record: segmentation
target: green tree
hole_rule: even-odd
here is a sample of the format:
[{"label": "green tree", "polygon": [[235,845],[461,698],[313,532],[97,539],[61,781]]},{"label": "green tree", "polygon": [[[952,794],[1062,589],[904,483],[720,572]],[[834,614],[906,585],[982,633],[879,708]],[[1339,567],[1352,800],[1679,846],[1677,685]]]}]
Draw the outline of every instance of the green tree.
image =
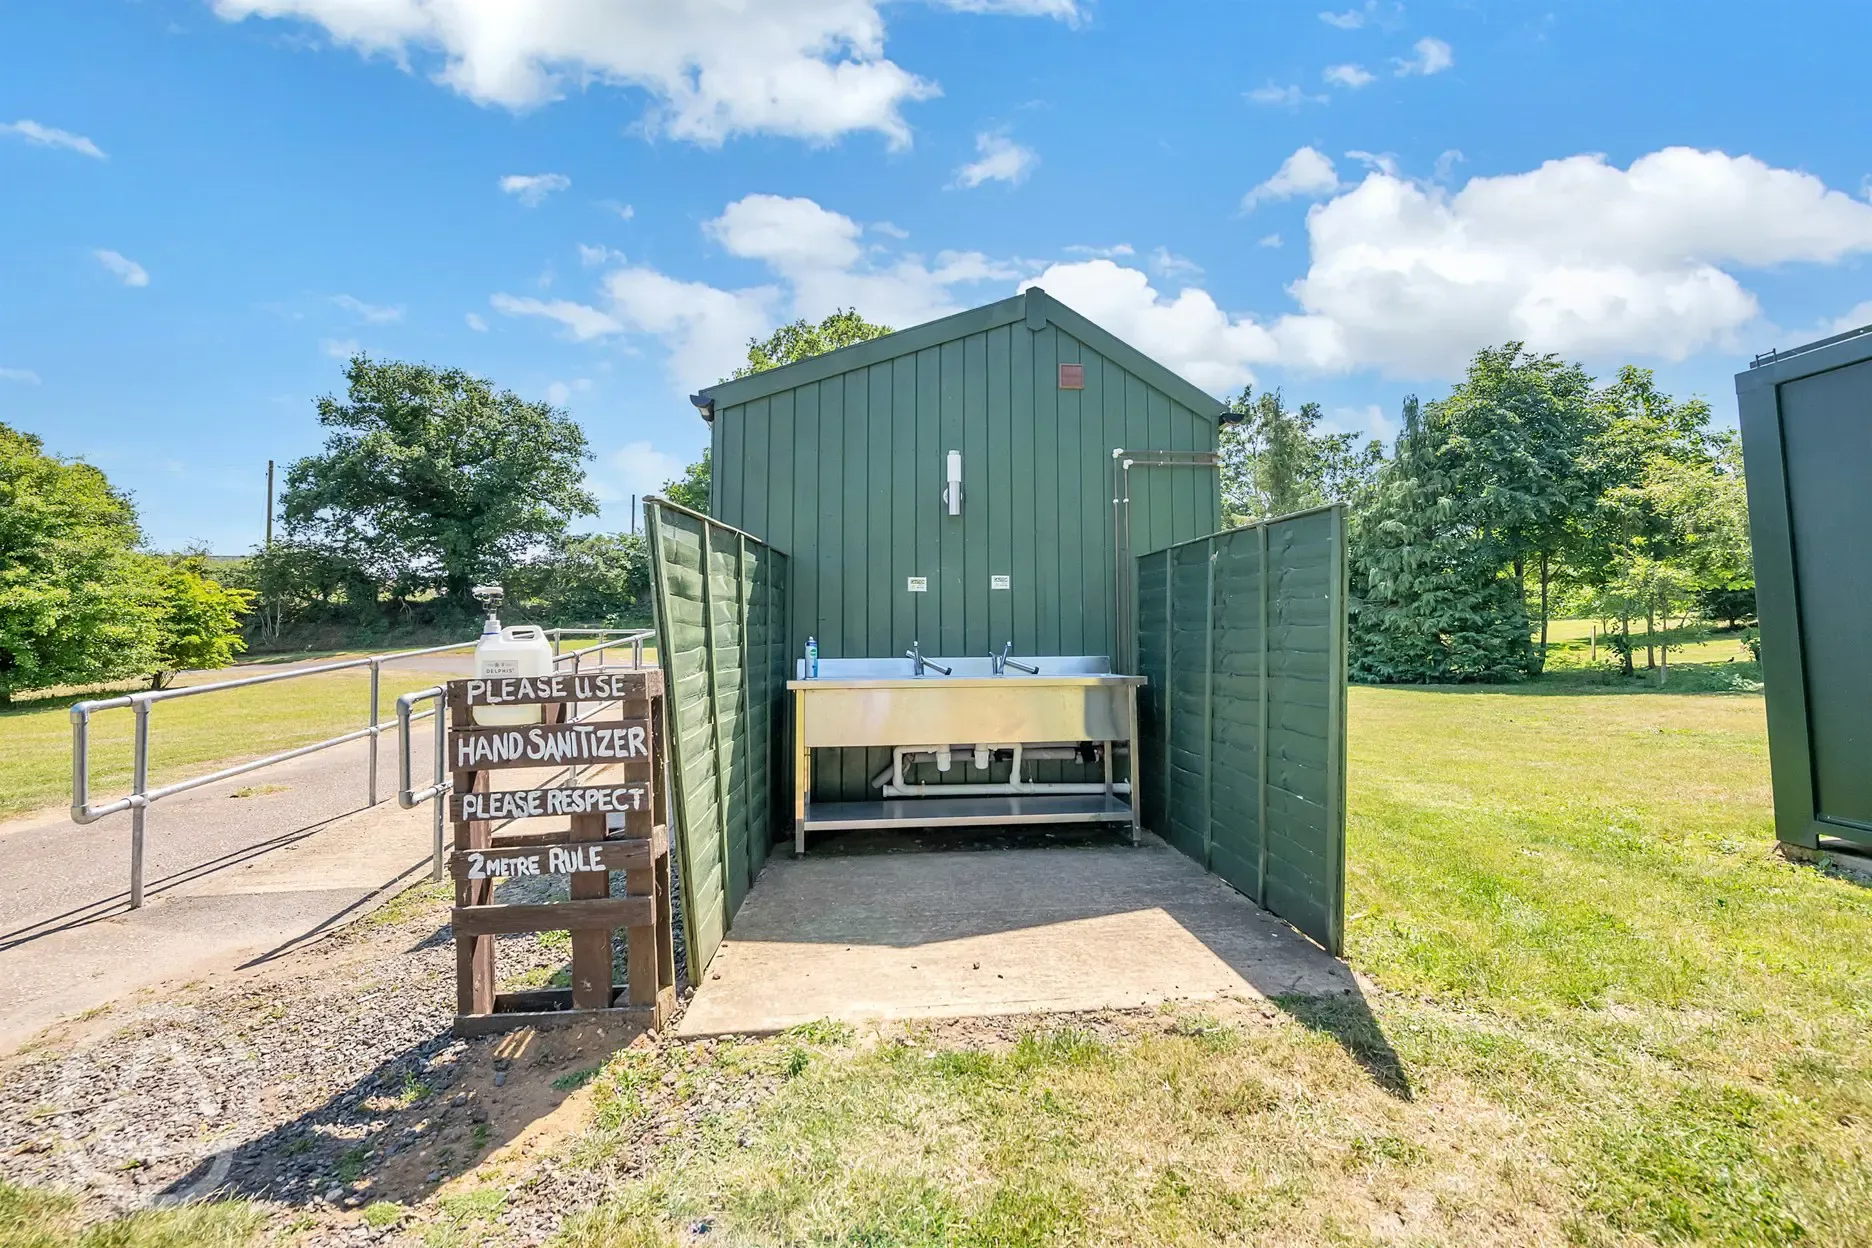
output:
[{"label": "green tree", "polygon": [[709,514],[712,473],[712,449],[705,448],[702,458],[686,468],[683,477],[664,482],[662,493],[669,501],[704,514]]},{"label": "green tree", "polygon": [[623,627],[641,623],[649,617],[650,577],[645,539],[635,534],[602,533],[563,538],[549,557],[520,568],[507,581],[509,592],[535,612],[534,617],[569,627]]},{"label": "green tree", "polygon": [[[1733,449],[1727,470],[1718,462],[1722,444],[1708,435],[1709,407],[1701,398],[1678,400],[1658,389],[1652,371],[1627,365],[1593,396],[1593,433],[1581,451],[1583,470],[1592,493],[1570,523],[1566,551],[1567,575],[1605,619],[1624,673],[1633,671],[1632,622],[1641,615],[1646,619],[1647,668],[1656,668],[1655,634],[1658,614],[1676,611],[1683,593],[1695,593],[1700,573],[1714,581],[1724,573],[1753,582],[1747,554],[1746,506],[1738,451]],[[1705,547],[1700,571],[1684,562],[1699,543]],[[1727,515],[1716,500],[1719,495],[1729,503]]]},{"label": "green tree", "polygon": [[157,624],[154,597],[143,558],[135,552],[141,535],[132,501],[92,465],[46,455],[41,439],[0,424],[0,705],[10,701],[18,691],[116,679],[148,671],[155,655]]},{"label": "green tree", "polygon": [[1219,438],[1222,500],[1225,523],[1237,525],[1334,501],[1355,501],[1369,485],[1384,456],[1381,443],[1361,440],[1356,433],[1316,433],[1322,414],[1318,403],[1306,403],[1296,410],[1287,407],[1278,388],[1255,395],[1246,387],[1227,404],[1240,417],[1224,425]]},{"label": "green tree", "polygon": [[206,554],[191,552],[172,559],[151,558],[151,579],[155,589],[156,639],[151,688],[162,689],[179,671],[225,667],[247,647],[240,634],[242,618],[252,606],[254,595],[251,591],[225,585],[210,575]]},{"label": "green tree", "polygon": [[332,553],[359,569],[362,578],[401,598],[422,589],[438,589],[464,613],[473,613],[469,590],[477,581],[502,574],[530,552],[562,536],[571,518],[596,512],[596,502],[583,485],[583,464],[589,457],[584,433],[572,419],[545,402],[531,402],[464,371],[393,361],[374,361],[360,353],[347,366],[348,397],[319,399],[319,420],[330,432],[322,453],[297,461],[288,471],[282,505],[288,539]]},{"label": "green tree", "polygon": [[732,377],[737,379],[875,338],[893,332],[889,327],[868,322],[856,310],[840,309],[816,323],[803,318],[780,327],[764,339],[749,339],[746,364],[734,370]]},{"label": "green tree", "polygon": [[[853,309],[840,309],[816,323],[803,318],[782,326],[763,339],[749,339],[746,364],[734,370],[731,379],[739,379],[891,333],[890,327],[869,322]],[[712,468],[710,451],[705,449],[702,459],[688,466],[681,478],[665,482],[662,493],[669,501],[709,515]]]},{"label": "green tree", "polygon": [[1438,406],[1438,422],[1448,435],[1442,454],[1455,470],[1450,484],[1486,544],[1498,547],[1525,598],[1528,566],[1537,572],[1539,635],[1536,664],[1545,659],[1553,573],[1570,535],[1572,517],[1592,496],[1594,484],[1587,471],[1585,451],[1597,429],[1592,379],[1580,366],[1526,351],[1519,341],[1478,351],[1464,378]]},{"label": "green tree", "polygon": [[1473,445],[1452,430],[1437,403],[1424,411],[1413,396],[1403,404],[1403,429],[1364,506],[1354,513],[1351,531],[1352,587],[1351,669],[1357,678],[1378,681],[1496,681],[1521,678],[1534,666],[1524,599],[1507,571],[1500,534],[1492,531],[1487,499],[1461,492],[1474,486]]}]

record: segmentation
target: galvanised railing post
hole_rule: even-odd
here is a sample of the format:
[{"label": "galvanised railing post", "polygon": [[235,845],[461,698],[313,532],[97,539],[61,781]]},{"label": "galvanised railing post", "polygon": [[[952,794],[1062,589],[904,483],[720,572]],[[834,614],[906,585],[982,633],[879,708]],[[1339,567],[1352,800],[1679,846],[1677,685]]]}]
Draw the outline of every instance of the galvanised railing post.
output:
[{"label": "galvanised railing post", "polygon": [[433,837],[431,881],[440,882],[444,875],[444,859],[445,847],[444,836],[447,795],[449,779],[446,767],[445,734],[446,718],[444,713],[446,697],[437,696],[433,718],[433,751],[434,763],[433,786],[437,791],[433,801]]},{"label": "galvanised railing post", "polygon": [[379,728],[381,659],[373,655],[369,669],[369,723],[371,731],[369,738],[368,751],[369,756],[368,805],[372,807],[378,804]]},{"label": "galvanised railing post", "polygon": [[132,793],[131,870],[129,905],[131,909],[142,908],[143,896],[147,811],[149,724],[151,704],[146,700],[139,698],[132,701],[134,728]]}]

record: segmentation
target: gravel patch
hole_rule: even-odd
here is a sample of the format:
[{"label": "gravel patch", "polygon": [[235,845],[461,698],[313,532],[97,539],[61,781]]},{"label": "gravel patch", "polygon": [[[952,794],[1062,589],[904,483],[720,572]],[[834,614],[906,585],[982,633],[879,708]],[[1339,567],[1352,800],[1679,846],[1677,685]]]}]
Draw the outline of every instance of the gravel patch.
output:
[{"label": "gravel patch", "polygon": [[[510,1038],[454,1039],[455,952],[447,922],[448,886],[423,885],[371,916],[276,962],[208,984],[142,995],[49,1031],[0,1065],[0,1175],[13,1182],[75,1192],[91,1214],[104,1215],[216,1195],[262,1200],[318,1243],[371,1242],[399,1232],[360,1223],[355,1212],[374,1200],[421,1201],[555,1106],[575,1087],[564,1075],[597,1065],[607,1050],[604,1040],[579,1046],[542,1031],[517,1065]],[[527,1182],[552,1189],[510,1218],[523,1243],[549,1235],[562,1212],[598,1199],[587,1177],[541,1173]],[[502,984],[545,983],[566,964],[564,936],[503,937],[497,955]],[[504,883],[497,899],[513,903],[546,900],[565,881],[542,877]],[[625,973],[619,932],[618,981]]]}]

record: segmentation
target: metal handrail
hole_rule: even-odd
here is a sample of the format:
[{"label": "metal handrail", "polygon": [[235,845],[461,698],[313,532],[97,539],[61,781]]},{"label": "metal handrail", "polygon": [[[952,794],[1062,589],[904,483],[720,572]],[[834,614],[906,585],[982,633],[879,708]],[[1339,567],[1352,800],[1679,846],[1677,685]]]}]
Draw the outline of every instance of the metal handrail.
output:
[{"label": "metal handrail", "polygon": [[[75,703],[70,709],[72,725],[72,820],[82,826],[127,809],[132,814],[130,909],[143,905],[143,865],[148,807],[158,800],[361,739],[369,739],[368,805],[378,805],[377,778],[381,734],[391,725],[380,720],[381,671],[384,663],[473,648],[477,640],[386,653],[195,686],[146,691]],[[365,667],[370,670],[368,725],[321,741],[269,755],[154,789],[149,788],[150,712],[155,703]],[[91,718],[101,711],[129,708],[134,716],[131,794],[107,803],[92,803],[88,775]],[[655,630],[593,629],[548,629],[544,634],[554,643],[555,663],[572,662],[576,672],[584,655],[630,644],[634,666],[641,666],[644,643]],[[602,637],[598,644],[560,655],[560,642],[567,637]],[[408,723],[437,714],[435,708],[407,719],[399,715],[396,730],[407,733]]]},{"label": "metal handrail", "polygon": [[[415,718],[439,717],[447,686],[438,685],[428,689],[399,696],[396,707],[399,736],[399,780],[398,805],[405,809],[413,809],[424,801],[434,800],[433,836],[431,878],[440,881],[443,872],[444,852],[444,798],[452,787],[446,771],[445,750],[445,735],[439,718],[434,736],[434,772],[432,785],[418,792],[413,790],[410,742],[410,727]],[[429,711],[413,718],[411,712],[415,702],[433,700],[436,705]]]}]

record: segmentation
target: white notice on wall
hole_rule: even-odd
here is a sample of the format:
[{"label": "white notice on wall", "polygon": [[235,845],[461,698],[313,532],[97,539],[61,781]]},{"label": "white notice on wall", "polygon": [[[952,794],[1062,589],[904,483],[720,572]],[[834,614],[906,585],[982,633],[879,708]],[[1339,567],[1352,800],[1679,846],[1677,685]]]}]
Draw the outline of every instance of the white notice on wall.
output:
[{"label": "white notice on wall", "polygon": [[907,592],[918,593],[927,592],[928,580],[927,576],[911,576],[907,578]]},{"label": "white notice on wall", "polygon": [[991,590],[1009,590],[1011,587],[1011,577],[1008,575],[991,575],[991,582],[990,586]]}]

